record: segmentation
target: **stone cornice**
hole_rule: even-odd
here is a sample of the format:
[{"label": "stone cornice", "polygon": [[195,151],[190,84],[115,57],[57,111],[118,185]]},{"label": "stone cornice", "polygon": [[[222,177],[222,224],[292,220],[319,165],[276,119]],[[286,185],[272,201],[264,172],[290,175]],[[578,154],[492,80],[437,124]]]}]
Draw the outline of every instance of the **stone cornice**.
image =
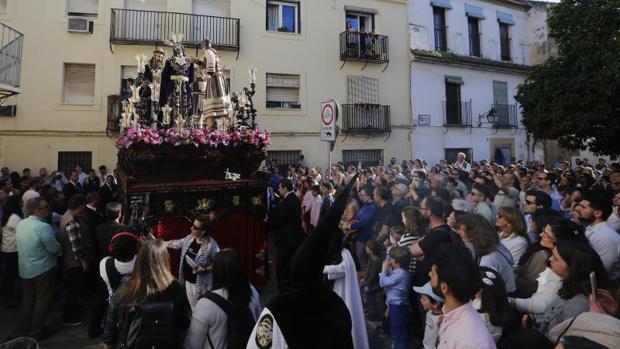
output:
[{"label": "stone cornice", "polygon": [[490,59],[459,55],[447,52],[431,51],[416,49],[412,49],[411,52],[413,56],[413,62],[418,62],[445,65],[455,66],[488,71],[493,71],[526,76],[532,68],[530,66],[507,62],[491,60]]}]

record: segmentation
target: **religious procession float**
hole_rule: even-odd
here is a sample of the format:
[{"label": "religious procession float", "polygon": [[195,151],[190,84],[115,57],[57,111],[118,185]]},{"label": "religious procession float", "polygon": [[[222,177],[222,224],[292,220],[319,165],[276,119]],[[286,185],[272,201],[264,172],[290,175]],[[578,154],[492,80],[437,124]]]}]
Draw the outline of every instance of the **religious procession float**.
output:
[{"label": "religious procession float", "polygon": [[[193,218],[202,213],[216,216],[214,237],[221,247],[232,247],[239,250],[252,282],[260,285],[267,281],[267,267],[266,254],[267,238],[265,225],[267,176],[257,170],[265,157],[270,138],[268,132],[258,128],[252,97],[255,92],[256,69],[249,67],[250,87],[245,87],[238,93],[230,93],[220,56],[206,39],[202,46],[203,57],[190,57],[185,54],[182,35],[171,34],[171,39],[165,43],[172,47],[173,55],[166,58],[164,49],[156,48],[151,58],[141,54],[137,55],[138,67],[137,78],[130,82],[131,95],[123,101],[120,119],[121,132],[116,143],[118,150],[119,188],[126,208],[125,215],[128,224],[167,240],[184,237],[190,232]],[[172,261],[178,261],[178,256],[171,256]]]}]

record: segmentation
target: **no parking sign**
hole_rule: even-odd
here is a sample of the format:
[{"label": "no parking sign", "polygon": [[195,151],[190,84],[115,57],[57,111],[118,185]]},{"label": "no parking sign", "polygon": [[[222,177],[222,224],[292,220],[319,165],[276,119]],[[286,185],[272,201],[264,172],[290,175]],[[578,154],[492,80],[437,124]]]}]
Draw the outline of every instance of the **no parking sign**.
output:
[{"label": "no parking sign", "polygon": [[339,107],[338,102],[332,99],[322,103],[321,108],[321,140],[324,141],[334,142],[336,139],[336,124],[338,117]]}]

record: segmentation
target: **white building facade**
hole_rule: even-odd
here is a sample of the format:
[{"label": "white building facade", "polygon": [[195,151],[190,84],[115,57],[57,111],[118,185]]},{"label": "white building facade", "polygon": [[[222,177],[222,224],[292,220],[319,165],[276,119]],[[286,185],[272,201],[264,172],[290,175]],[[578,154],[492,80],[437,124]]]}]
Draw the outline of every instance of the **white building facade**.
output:
[{"label": "white building facade", "polygon": [[425,159],[431,166],[443,158],[452,163],[458,152],[465,152],[469,161],[486,159],[502,164],[507,164],[512,160],[529,160],[528,137],[521,120],[521,111],[514,98],[518,87],[525,79],[531,63],[528,22],[528,3],[518,0],[467,0],[409,1],[409,22],[412,56],[411,66],[412,118],[412,153],[414,158]]}]

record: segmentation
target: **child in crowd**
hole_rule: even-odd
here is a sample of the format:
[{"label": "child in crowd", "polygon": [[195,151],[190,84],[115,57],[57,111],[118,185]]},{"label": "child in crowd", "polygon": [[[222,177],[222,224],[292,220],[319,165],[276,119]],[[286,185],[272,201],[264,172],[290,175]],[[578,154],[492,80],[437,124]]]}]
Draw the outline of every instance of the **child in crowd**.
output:
[{"label": "child in crowd", "polygon": [[514,316],[514,311],[510,308],[505,290],[504,284],[498,272],[493,269],[486,267],[480,267],[481,279],[481,288],[476,294],[472,304],[479,313],[494,341],[497,343],[504,332],[517,327],[512,324]]},{"label": "child in crowd", "polygon": [[388,258],[389,254],[389,250],[395,246],[398,246],[398,244],[404,234],[404,230],[403,227],[399,226],[395,226],[390,228],[390,235],[389,239],[386,239],[384,243],[385,245],[386,255],[386,259]]},{"label": "child in crowd", "polygon": [[413,287],[413,290],[420,295],[420,301],[425,311],[427,311],[426,318],[426,324],[424,333],[423,344],[423,349],[432,349],[436,348],[439,328],[443,315],[442,310],[444,299],[437,295],[432,289],[430,282],[427,282],[423,287]]},{"label": "child in crowd", "polygon": [[365,251],[368,257],[368,261],[366,265],[362,279],[360,281],[360,286],[362,290],[362,298],[368,310],[368,319],[371,321],[381,321],[381,315],[380,307],[378,303],[377,296],[381,293],[381,289],[379,286],[379,281],[378,277],[381,270],[380,245],[375,239],[369,239],[365,245]]},{"label": "child in crowd", "polygon": [[408,331],[409,327],[409,292],[411,281],[408,271],[403,268],[409,266],[410,252],[405,248],[400,246],[396,246],[391,248],[388,255],[390,257],[384,261],[381,272],[379,275],[379,282],[380,286],[386,288],[386,303],[388,307],[388,316],[395,349],[403,349],[409,347],[410,336]]}]

